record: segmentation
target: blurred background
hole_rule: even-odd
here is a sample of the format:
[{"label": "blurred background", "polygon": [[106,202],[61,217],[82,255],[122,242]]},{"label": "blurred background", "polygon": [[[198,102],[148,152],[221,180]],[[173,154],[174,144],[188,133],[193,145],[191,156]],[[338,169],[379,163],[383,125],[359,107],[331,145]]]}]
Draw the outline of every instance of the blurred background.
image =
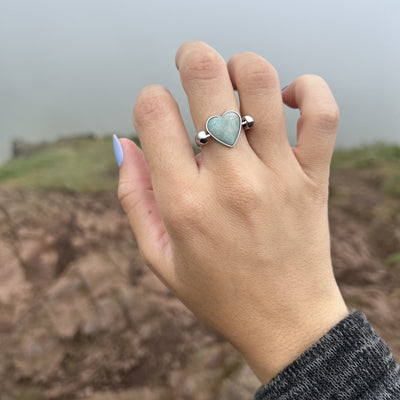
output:
[{"label": "blurred background", "polygon": [[[303,73],[320,74],[330,85],[342,114],[332,168],[330,217],[332,236],[332,255],[336,275],[348,305],[364,311],[398,356],[400,352],[400,209],[400,51],[400,4],[397,0],[309,1],[187,1],[0,0],[0,383],[3,399],[76,399],[250,399],[258,383],[237,353],[226,343],[199,323],[143,266],[133,237],[116,198],[117,170],[112,151],[111,135],[134,137],[130,114],[139,90],[148,84],[159,83],[169,88],[178,101],[190,136],[196,135],[174,62],[175,52],[187,40],[203,40],[218,50],[227,61],[236,52],[253,51],[263,56],[277,68],[282,87]],[[298,111],[286,109],[290,141],[294,144]]]},{"label": "blurred background", "polygon": [[[131,134],[131,110],[140,88],[152,83],[160,83],[168,87],[177,98],[191,136],[195,134],[174,62],[175,53],[180,44],[189,40],[203,40],[213,46],[228,60],[231,55],[243,51],[253,51],[262,55],[277,68],[282,86],[304,73],[320,74],[329,83],[341,109],[341,125],[337,143],[341,146],[353,146],[379,140],[399,143],[400,113],[400,53],[397,48],[400,35],[400,6],[396,0],[376,1],[368,0],[338,1],[334,3],[323,1],[229,1],[149,1],[59,0],[55,1],[1,0],[0,5],[0,130],[0,161],[10,155],[10,143],[15,137],[35,141],[84,132]],[[291,135],[293,136],[297,113],[290,114]]]}]

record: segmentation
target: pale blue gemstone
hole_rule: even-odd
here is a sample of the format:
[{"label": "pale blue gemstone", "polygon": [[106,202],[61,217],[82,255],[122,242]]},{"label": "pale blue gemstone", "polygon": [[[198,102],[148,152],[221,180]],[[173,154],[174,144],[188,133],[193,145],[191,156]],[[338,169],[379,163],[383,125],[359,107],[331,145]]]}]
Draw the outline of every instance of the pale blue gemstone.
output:
[{"label": "pale blue gemstone", "polygon": [[241,123],[240,118],[238,114],[232,111],[227,111],[222,117],[216,116],[210,118],[207,123],[206,128],[209,134],[213,136],[217,140],[229,146],[233,146],[236,142],[241,128]]}]

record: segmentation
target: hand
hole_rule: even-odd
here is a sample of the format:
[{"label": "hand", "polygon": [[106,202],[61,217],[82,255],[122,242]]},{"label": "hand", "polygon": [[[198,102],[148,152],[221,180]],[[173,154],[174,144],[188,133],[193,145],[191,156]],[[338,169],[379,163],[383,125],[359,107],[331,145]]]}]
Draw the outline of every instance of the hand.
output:
[{"label": "hand", "polygon": [[[227,65],[217,52],[202,42],[189,42],[180,47],[176,56],[176,62],[197,131],[204,130],[206,120],[213,115],[221,115],[228,110],[239,111],[234,89],[239,93],[241,115],[251,115],[256,123],[246,134],[242,131],[235,147],[229,148],[211,139],[196,158],[176,103],[168,91],[160,86],[147,87],[139,94],[134,110],[133,119],[144,153],[132,141],[121,139],[124,158],[120,171],[119,197],[129,219],[143,257],[148,266],[195,315],[230,341],[243,355],[261,382],[265,383],[308,348],[346,315],[347,310],[333,275],[330,254],[330,241],[327,213],[329,167],[338,123],[338,109],[327,84],[318,76],[301,76],[281,93],[277,73],[267,61],[252,52],[234,55]],[[300,109],[297,144],[293,149],[289,146],[282,103]]]}]

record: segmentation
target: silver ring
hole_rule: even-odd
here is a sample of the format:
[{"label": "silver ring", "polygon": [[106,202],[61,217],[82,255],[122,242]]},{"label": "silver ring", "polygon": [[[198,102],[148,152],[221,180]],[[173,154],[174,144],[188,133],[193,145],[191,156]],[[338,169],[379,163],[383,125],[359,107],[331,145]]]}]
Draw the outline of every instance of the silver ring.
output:
[{"label": "silver ring", "polygon": [[233,147],[236,143],[239,137],[242,126],[246,130],[251,128],[254,124],[254,119],[250,116],[245,116],[242,118],[236,111],[230,110],[225,112],[222,116],[213,116],[208,119],[206,123],[206,131],[199,131],[195,138],[196,144],[200,147],[208,143],[210,137],[214,138],[217,141],[228,147]]}]

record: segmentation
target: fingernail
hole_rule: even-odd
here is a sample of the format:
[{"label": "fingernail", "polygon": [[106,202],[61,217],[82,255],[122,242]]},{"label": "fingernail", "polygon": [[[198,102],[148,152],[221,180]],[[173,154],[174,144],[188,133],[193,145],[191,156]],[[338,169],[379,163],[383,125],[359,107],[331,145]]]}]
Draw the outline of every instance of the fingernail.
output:
[{"label": "fingernail", "polygon": [[123,152],[122,147],[119,140],[115,134],[113,136],[113,143],[114,153],[118,167],[121,167],[123,160]]},{"label": "fingernail", "polygon": [[281,91],[284,91],[292,82],[293,81],[290,82],[281,88]]}]

